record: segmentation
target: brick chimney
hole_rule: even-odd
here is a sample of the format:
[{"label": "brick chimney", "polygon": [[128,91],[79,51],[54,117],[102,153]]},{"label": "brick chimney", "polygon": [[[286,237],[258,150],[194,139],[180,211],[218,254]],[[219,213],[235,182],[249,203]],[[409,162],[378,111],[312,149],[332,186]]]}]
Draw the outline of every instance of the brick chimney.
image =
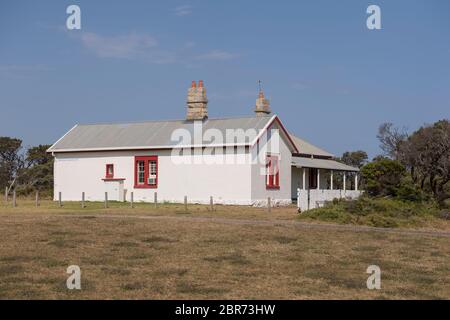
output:
[{"label": "brick chimney", "polygon": [[265,93],[261,90],[260,89],[258,98],[256,100],[255,112],[257,116],[265,116],[271,114],[270,105],[269,100],[265,98],[264,94]]},{"label": "brick chimney", "polygon": [[187,115],[186,120],[202,120],[208,117],[207,106],[208,100],[206,94],[206,90],[203,84],[203,80],[199,80],[198,87],[195,81],[192,81],[192,84],[188,91],[187,102]]}]

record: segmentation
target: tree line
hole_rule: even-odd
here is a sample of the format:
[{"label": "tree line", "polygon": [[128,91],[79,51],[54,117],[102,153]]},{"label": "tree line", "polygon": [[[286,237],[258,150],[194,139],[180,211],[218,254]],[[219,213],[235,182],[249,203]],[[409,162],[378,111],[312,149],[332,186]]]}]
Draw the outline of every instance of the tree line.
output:
[{"label": "tree line", "polygon": [[382,153],[369,162],[367,153],[363,151],[346,152],[337,160],[349,165],[359,167],[361,171],[361,179],[362,187],[370,197],[392,197],[412,201],[427,201],[434,200],[441,206],[449,206],[450,192],[450,124],[448,120],[444,119],[429,125],[425,125],[410,134],[403,128],[396,127],[391,123],[385,123],[380,126],[377,135]]},{"label": "tree line", "polygon": [[20,194],[26,195],[38,190],[44,195],[51,195],[53,191],[53,156],[45,151],[51,146],[49,145],[40,145],[29,148],[25,151],[22,145],[22,140],[16,138],[6,137],[0,137],[0,187],[2,191],[7,188],[9,192],[14,189]]}]

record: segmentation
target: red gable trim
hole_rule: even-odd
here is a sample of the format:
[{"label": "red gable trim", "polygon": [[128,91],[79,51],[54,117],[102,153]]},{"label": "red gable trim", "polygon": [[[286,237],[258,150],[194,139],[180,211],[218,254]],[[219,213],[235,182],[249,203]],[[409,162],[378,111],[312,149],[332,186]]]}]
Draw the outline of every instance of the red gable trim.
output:
[{"label": "red gable trim", "polygon": [[296,146],[289,134],[282,123],[280,119],[279,119],[277,115],[272,122],[271,124],[270,122],[269,128],[272,124],[272,123],[276,121],[282,129],[285,134],[287,137],[289,141],[294,148],[294,150],[298,153],[299,151]]},{"label": "red gable trim", "polygon": [[292,139],[287,131],[279,118],[275,115],[271,121],[266,125],[264,130],[261,132],[252,145],[253,146],[257,143],[258,143],[261,136],[272,126],[274,122],[278,122],[277,123],[286,136],[291,145],[295,151],[291,153],[299,153],[299,151],[296,146]]}]

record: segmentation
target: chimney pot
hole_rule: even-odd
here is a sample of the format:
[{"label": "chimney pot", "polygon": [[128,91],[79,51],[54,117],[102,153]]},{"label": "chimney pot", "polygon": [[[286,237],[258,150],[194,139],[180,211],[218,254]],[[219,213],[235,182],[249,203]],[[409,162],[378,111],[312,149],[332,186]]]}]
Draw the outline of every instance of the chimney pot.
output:
[{"label": "chimney pot", "polygon": [[197,88],[195,81],[192,81],[192,84],[188,91],[187,102],[187,115],[186,120],[202,120],[208,117],[207,106],[208,100],[206,94],[206,89],[202,80],[199,80]]}]

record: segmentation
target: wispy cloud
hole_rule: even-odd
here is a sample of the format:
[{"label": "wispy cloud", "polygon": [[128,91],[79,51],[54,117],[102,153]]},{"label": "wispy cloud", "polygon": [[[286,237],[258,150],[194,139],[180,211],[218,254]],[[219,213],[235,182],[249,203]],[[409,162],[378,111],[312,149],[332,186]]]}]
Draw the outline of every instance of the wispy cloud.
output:
[{"label": "wispy cloud", "polygon": [[190,5],[183,5],[179,6],[174,9],[175,15],[179,16],[183,16],[190,15],[192,12],[192,6]]},{"label": "wispy cloud", "polygon": [[194,48],[196,45],[196,43],[192,41],[189,41],[185,43],[184,46],[184,47],[189,49],[190,48]]},{"label": "wispy cloud", "polygon": [[157,47],[157,42],[153,37],[146,35],[133,34],[113,36],[109,37],[90,32],[86,32],[81,34],[80,38],[83,45],[89,50],[101,57],[124,58],[132,58],[144,54],[150,49]]},{"label": "wispy cloud", "polygon": [[221,50],[216,49],[201,55],[197,56],[196,60],[218,60],[220,61],[231,60],[236,58],[240,55]]},{"label": "wispy cloud", "polygon": [[5,76],[15,78],[27,78],[33,76],[34,74],[50,70],[48,66],[40,64],[4,64],[0,66],[0,76]]},{"label": "wispy cloud", "polygon": [[50,69],[46,66],[41,64],[23,65],[11,64],[7,64],[5,65],[0,65],[0,72],[15,72],[19,71],[20,72],[39,71],[45,71]]},{"label": "wispy cloud", "polygon": [[177,60],[175,52],[160,49],[157,39],[151,35],[134,33],[109,36],[105,36],[91,32],[83,32],[71,37],[79,41],[85,49],[100,58],[108,58],[134,60],[139,60],[157,64],[172,63]]},{"label": "wispy cloud", "polygon": [[137,60],[152,63],[164,64],[167,63],[179,63],[183,64],[187,67],[192,67],[208,61],[225,61],[237,58],[238,54],[219,49],[217,49],[198,54],[192,50],[197,46],[194,42],[190,41],[180,45],[178,48],[164,49],[152,35],[135,33],[106,36],[92,32],[83,32],[79,33],[68,33],[68,36],[77,41],[89,52],[100,58],[108,58],[132,60]]}]

